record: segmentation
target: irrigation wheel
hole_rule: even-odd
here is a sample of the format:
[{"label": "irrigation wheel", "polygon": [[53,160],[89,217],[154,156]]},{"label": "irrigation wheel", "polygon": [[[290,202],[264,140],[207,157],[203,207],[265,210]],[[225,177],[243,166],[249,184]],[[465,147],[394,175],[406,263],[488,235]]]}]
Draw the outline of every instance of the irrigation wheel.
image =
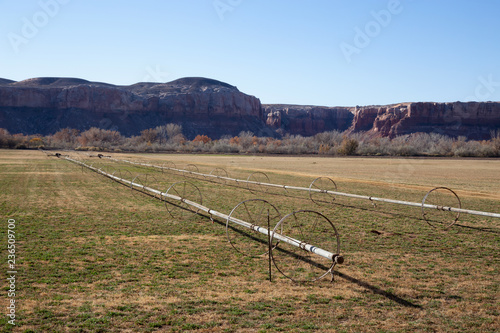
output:
[{"label": "irrigation wheel", "polygon": [[165,193],[168,195],[172,195],[180,198],[182,200],[177,200],[164,197],[165,202],[165,206],[171,217],[175,219],[182,220],[186,219],[194,214],[198,213],[198,210],[190,205],[186,204],[183,200],[188,200],[196,203],[202,205],[202,195],[198,187],[192,183],[187,181],[181,181],[173,184],[169,187]]},{"label": "irrigation wheel", "polygon": [[199,173],[199,170],[197,166],[193,164],[187,164],[184,170],[183,174],[185,178],[198,178],[198,175],[192,174],[195,173]]},{"label": "irrigation wheel", "polygon": [[332,204],[335,200],[335,195],[327,192],[330,191],[337,192],[337,186],[335,182],[331,178],[325,177],[318,177],[310,183],[309,190],[309,196],[312,201],[319,206]]},{"label": "irrigation wheel", "polygon": [[[160,184],[157,178],[152,174],[145,174],[145,186],[157,190],[161,188]],[[151,192],[147,192],[152,195],[156,198],[162,200],[162,196],[159,194],[155,193],[154,196]]]},{"label": "irrigation wheel", "polygon": [[284,276],[296,282],[311,282],[316,281],[324,277],[328,274],[333,274],[333,269],[337,262],[333,259],[328,259],[306,250],[304,245],[309,244],[313,246],[330,252],[334,254],[334,258],[340,254],[340,240],[338,232],[332,222],[325,216],[319,212],[308,210],[301,210],[288,214],[279,221],[274,230],[272,240],[276,237],[275,233],[279,233],[289,241],[282,240],[279,244],[272,252],[272,258],[275,266]]},{"label": "irrigation wheel", "polygon": [[[102,167],[103,167],[101,163],[95,161],[90,164],[90,168],[89,168],[91,171],[93,176],[98,177],[102,176],[101,175]],[[91,168],[93,169],[90,169]]]},{"label": "irrigation wheel", "polygon": [[113,172],[112,173],[110,178],[112,182],[113,188],[117,189],[118,187],[118,180],[111,178],[114,177],[122,178],[121,175],[121,170],[115,168]]},{"label": "irrigation wheel", "polygon": [[121,179],[119,182],[122,184],[126,184],[127,186],[131,186],[126,183],[122,181],[125,180],[131,181],[133,178],[132,174],[129,170],[123,169],[118,169],[118,170],[114,175]]},{"label": "irrigation wheel", "polygon": [[247,181],[247,187],[249,191],[253,194],[261,193],[265,192],[264,193],[268,192],[268,188],[264,186],[260,185],[263,183],[268,183],[270,182],[269,178],[266,173],[258,171],[253,173],[248,176]]},{"label": "irrigation wheel", "polygon": [[[461,208],[461,202],[457,194],[449,188],[443,187],[436,187],[428,192],[423,199],[421,208],[423,217],[430,226],[436,227],[435,223],[444,223],[447,229],[457,222],[460,216],[460,212],[454,212],[449,209],[452,208]],[[436,208],[427,207],[426,205],[434,205]]]},{"label": "irrigation wheel", "polygon": [[[269,253],[269,236],[253,229],[255,227],[263,228],[271,231],[281,219],[281,215],[276,207],[265,200],[259,199],[250,199],[241,202],[232,209],[226,221],[226,234],[229,242],[235,250],[244,255],[252,257],[259,257]],[[251,224],[252,228],[248,228],[238,224],[234,221],[235,219],[243,221]],[[274,241],[271,247],[275,247],[278,241]]]},{"label": "irrigation wheel", "polygon": [[89,165],[89,160],[87,159],[82,159],[81,162],[82,173],[89,172],[90,172]]},{"label": "irrigation wheel", "polygon": [[223,168],[217,167],[210,172],[210,176],[211,175],[215,177],[209,177],[207,178],[212,180],[216,178],[218,183],[225,184],[227,180],[227,179],[224,178],[229,178],[228,172]]},{"label": "irrigation wheel", "polygon": [[137,192],[145,193],[144,192],[144,187],[148,185],[146,181],[147,177],[145,174],[138,174],[132,179],[132,183],[136,184],[134,185],[130,184],[129,186],[134,197],[138,198]]},{"label": "irrigation wheel", "polygon": [[177,169],[177,168],[174,162],[170,161],[166,161],[161,165],[161,169],[163,173],[167,172],[176,172],[173,170]]},{"label": "irrigation wheel", "polygon": [[[114,175],[117,171],[118,170],[114,167],[110,165],[108,165],[105,170],[108,175]],[[109,180],[114,187],[115,185],[115,180],[112,178],[106,175],[106,176]]]}]

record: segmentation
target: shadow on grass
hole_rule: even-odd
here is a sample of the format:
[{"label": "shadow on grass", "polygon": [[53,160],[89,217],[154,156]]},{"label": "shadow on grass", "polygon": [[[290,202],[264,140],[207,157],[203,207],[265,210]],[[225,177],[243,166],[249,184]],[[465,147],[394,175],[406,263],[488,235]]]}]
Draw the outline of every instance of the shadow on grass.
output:
[{"label": "shadow on grass", "polygon": [[[381,289],[369,283],[350,276],[344,273],[334,271],[333,273],[341,278],[358,285],[372,292],[372,293],[380,295],[403,306],[413,308],[422,309],[422,306],[419,305],[406,300],[390,292]],[[310,259],[295,253],[277,247],[276,249],[279,251],[290,255],[296,259],[301,260],[309,264],[326,271],[331,267],[327,267]],[[229,226],[229,228],[236,232],[246,236],[255,241],[263,243],[267,243],[264,240],[257,238],[250,233]],[[223,226],[227,224],[205,215],[199,213],[197,214]],[[186,211],[194,212],[190,210],[168,201],[167,203]],[[363,210],[368,210],[363,208],[350,206],[340,204],[345,207],[350,207]],[[154,198],[156,196],[140,191],[140,192]],[[481,230],[477,228],[462,226],[463,225],[456,225],[462,227]],[[401,214],[391,214],[397,216]]]},{"label": "shadow on grass", "polygon": [[375,286],[343,273],[334,270],[334,274],[346,280],[356,284],[360,286],[369,290],[374,293],[385,297],[403,306],[415,308],[422,309],[422,306],[415,304],[404,299],[392,293],[383,290]]},{"label": "shadow on grass", "polygon": [[[413,308],[422,309],[422,306],[419,305],[406,300],[390,292],[381,289],[364,281],[358,279],[337,271],[333,271],[334,275],[336,275],[348,281],[356,284],[362,287],[367,289],[375,294],[383,296],[403,306]],[[288,254],[296,259],[301,260],[309,264],[326,271],[331,268],[322,264],[296,253],[283,249],[278,246],[275,250]],[[240,233],[249,237],[258,242],[267,243],[261,239],[257,239],[250,234],[238,229],[233,229],[236,232]],[[225,223],[214,221],[217,223],[225,226]],[[231,226],[228,227],[232,229]]]},{"label": "shadow on grass", "polygon": [[475,227],[458,224],[455,224],[451,227],[458,227],[466,229],[470,229],[478,231],[487,232],[489,233],[500,234],[500,230],[492,228],[486,227]]},{"label": "shadow on grass", "polygon": [[474,230],[484,232],[492,233],[496,234],[500,234],[500,230],[496,228],[490,227],[479,227],[469,226],[457,223],[450,225],[440,220],[436,220],[430,219],[429,221],[423,220],[422,221],[428,222],[428,224],[435,228],[438,228],[433,224],[439,225],[439,228],[441,228],[444,230],[448,230],[456,227],[466,229]]},{"label": "shadow on grass", "polygon": [[[369,290],[374,293],[385,297],[403,306],[421,309],[421,306],[408,301],[392,293],[383,290],[375,286],[365,282],[341,272],[337,271],[333,271],[333,274],[358,285]],[[297,259],[301,260],[318,268],[320,268],[326,271],[330,269],[330,267],[327,267],[322,264],[315,262],[309,258],[304,257],[292,252],[279,248],[275,249],[288,254],[289,254]]]}]

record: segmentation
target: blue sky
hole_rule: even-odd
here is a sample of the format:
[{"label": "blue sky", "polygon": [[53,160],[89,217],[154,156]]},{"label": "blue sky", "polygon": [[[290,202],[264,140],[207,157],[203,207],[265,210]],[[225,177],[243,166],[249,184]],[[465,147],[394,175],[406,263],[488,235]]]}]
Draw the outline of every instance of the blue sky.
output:
[{"label": "blue sky", "polygon": [[0,77],[16,80],[47,76],[77,77],[89,80],[125,85],[143,81],[165,82],[188,76],[208,77],[236,85],[241,91],[260,98],[263,103],[280,103],[337,106],[368,105],[415,101],[445,102],[475,100],[500,100],[500,19],[500,0],[368,0],[364,1],[330,0],[157,0],[126,1],[99,0],[0,0]]}]

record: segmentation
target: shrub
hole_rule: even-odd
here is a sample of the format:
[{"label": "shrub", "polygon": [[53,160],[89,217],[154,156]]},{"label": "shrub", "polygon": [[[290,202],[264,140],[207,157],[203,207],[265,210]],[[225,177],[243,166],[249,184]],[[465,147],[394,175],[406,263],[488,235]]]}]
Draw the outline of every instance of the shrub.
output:
[{"label": "shrub", "polygon": [[331,148],[328,144],[322,144],[324,143],[320,144],[319,150],[318,153],[321,154],[328,154]]},{"label": "shrub", "polygon": [[143,141],[149,143],[149,145],[159,140],[160,138],[156,129],[153,129],[149,128],[151,129],[146,129],[142,131],[141,132],[141,137]]},{"label": "shrub", "polygon": [[357,140],[352,138],[347,138],[346,136],[342,142],[338,152],[341,155],[349,156],[351,155],[355,155],[356,152],[358,148],[359,144]]},{"label": "shrub", "polygon": [[238,147],[235,146],[228,143],[224,141],[218,141],[214,143],[214,144],[211,148],[211,152],[218,153],[238,153],[239,151]]},{"label": "shrub", "polygon": [[198,135],[191,141],[194,143],[201,143],[205,144],[210,142],[212,141],[211,138],[206,135]]}]

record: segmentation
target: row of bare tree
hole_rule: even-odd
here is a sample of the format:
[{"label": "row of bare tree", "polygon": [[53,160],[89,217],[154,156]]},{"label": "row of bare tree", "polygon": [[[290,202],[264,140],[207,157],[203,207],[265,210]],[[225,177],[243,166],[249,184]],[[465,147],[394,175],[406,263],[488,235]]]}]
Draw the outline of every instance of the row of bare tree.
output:
[{"label": "row of bare tree", "polygon": [[392,139],[369,136],[365,133],[357,133],[351,134],[334,131],[325,132],[309,137],[305,137],[298,135],[286,135],[278,139],[269,137],[258,137],[250,132],[242,132],[237,136],[233,137],[229,136],[214,140],[205,135],[198,135],[192,140],[187,140],[182,131],[182,126],[175,124],[166,125],[144,130],[138,136],[126,137],[122,135],[117,131],[95,128],[81,132],[75,129],[65,128],[52,135],[44,136],[36,135],[11,134],[6,130],[0,128],[0,148],[23,149],[37,148],[54,149],[65,149],[109,151],[183,152],[218,153],[252,153],[275,154],[310,154],[333,155],[392,156],[449,156],[472,157],[500,157],[500,131],[491,132],[491,140],[468,140],[464,137],[455,138],[433,133],[416,133],[397,137]]}]

